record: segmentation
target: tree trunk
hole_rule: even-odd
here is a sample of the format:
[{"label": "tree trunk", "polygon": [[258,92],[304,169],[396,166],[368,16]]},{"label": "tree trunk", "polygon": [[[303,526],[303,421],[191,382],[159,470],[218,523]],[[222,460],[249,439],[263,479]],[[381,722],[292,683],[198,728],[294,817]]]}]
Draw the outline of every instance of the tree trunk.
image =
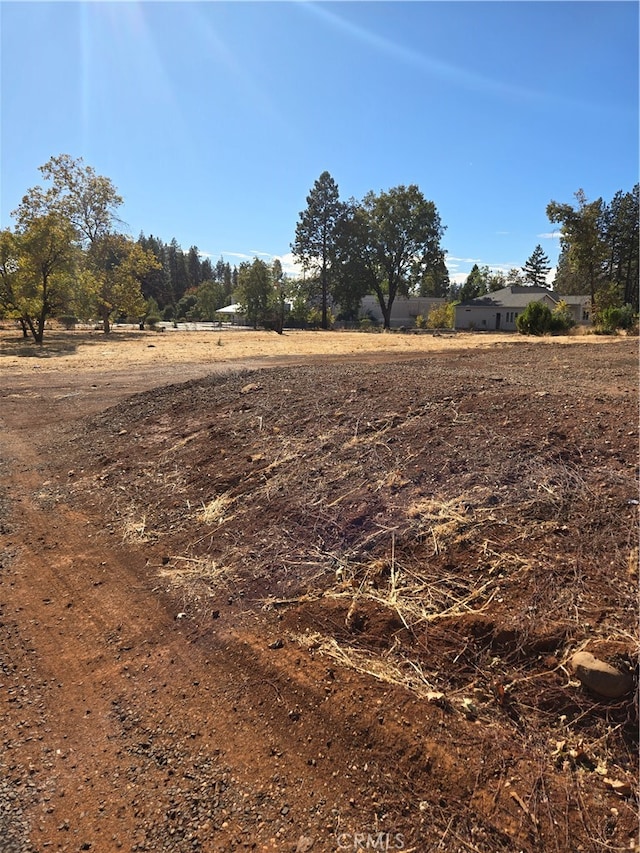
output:
[{"label": "tree trunk", "polygon": [[394,299],[397,291],[397,287],[389,287],[390,291],[385,300],[385,295],[381,289],[376,288],[376,293],[383,317],[383,326],[384,330],[390,330],[391,326],[391,312]]},{"label": "tree trunk", "polygon": [[631,253],[630,253],[628,258],[624,289],[624,303],[633,305],[635,310],[638,311],[638,293],[637,282],[632,275],[632,267],[633,257]]},{"label": "tree trunk", "polygon": [[322,322],[321,320],[322,329],[326,330],[328,327],[328,317],[327,306],[328,296],[326,264],[323,264],[321,279],[322,299]]},{"label": "tree trunk", "polygon": [[101,319],[103,323],[103,330],[105,334],[109,334],[111,330],[109,315],[109,311],[105,309],[102,313]]}]

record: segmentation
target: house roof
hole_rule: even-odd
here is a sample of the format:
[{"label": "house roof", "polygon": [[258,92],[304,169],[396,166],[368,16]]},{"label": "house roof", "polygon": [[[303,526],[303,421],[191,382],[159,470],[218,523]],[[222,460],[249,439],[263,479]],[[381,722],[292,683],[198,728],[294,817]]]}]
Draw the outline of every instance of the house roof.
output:
[{"label": "house roof", "polygon": [[512,309],[525,308],[531,301],[542,301],[546,295],[556,304],[562,300],[570,304],[580,304],[589,297],[583,296],[566,296],[558,294],[547,288],[540,286],[510,285],[491,293],[460,303],[461,306],[496,308],[507,308]]},{"label": "house roof", "polygon": [[219,313],[226,314],[237,314],[241,313],[242,306],[239,304],[233,304],[216,310],[216,313],[221,314]]}]

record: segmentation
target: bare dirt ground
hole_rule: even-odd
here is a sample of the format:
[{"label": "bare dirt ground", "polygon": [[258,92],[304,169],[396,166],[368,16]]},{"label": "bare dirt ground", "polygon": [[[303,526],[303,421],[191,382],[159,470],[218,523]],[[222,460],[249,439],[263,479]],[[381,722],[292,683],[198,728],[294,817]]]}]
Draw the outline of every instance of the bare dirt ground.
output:
[{"label": "bare dirt ground", "polygon": [[331,851],[368,849],[418,851],[607,851],[637,849],[637,703],[633,694],[606,700],[576,682],[567,663],[582,648],[637,677],[638,348],[636,339],[563,338],[533,341],[505,335],[426,336],[343,333],[180,333],[52,334],[41,351],[5,330],[0,340],[0,851]]}]

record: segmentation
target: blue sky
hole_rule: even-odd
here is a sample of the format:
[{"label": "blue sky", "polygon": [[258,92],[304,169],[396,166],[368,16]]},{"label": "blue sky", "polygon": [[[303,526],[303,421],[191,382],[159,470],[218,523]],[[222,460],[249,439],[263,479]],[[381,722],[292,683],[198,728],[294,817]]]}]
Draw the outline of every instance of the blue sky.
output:
[{"label": "blue sky", "polygon": [[638,180],[638,4],[634,2],[333,2],[211,2],[17,3],[0,2],[0,214],[2,228],[12,225],[10,214],[28,188],[40,182],[38,167],[60,152],[79,157],[114,182],[125,201],[121,214],[134,238],[142,231],[235,263],[254,256],[283,258],[286,269],[297,220],[313,183],[325,169],[335,178],[343,199],[414,183],[434,202],[447,229],[442,242],[452,278],[462,280],[475,262],[497,269],[523,265],[539,242],[555,264],[559,244],[544,213],[549,200],[572,202],[579,187],[592,199],[630,190]]}]

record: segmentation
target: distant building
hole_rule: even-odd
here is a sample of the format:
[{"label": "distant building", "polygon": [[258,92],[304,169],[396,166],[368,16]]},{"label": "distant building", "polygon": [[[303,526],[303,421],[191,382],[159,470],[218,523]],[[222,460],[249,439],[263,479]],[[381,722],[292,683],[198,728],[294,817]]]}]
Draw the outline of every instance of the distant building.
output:
[{"label": "distant building", "polygon": [[591,312],[591,304],[589,295],[560,295],[542,286],[511,285],[494,292],[461,303],[455,307],[455,326],[456,330],[516,331],[516,319],[532,301],[543,302],[553,311],[561,301],[566,303],[576,323],[584,325],[590,322]]},{"label": "distant building", "polygon": [[246,315],[245,315],[241,305],[236,303],[231,305],[226,306],[217,310],[216,315],[221,322],[226,322],[235,325],[242,325],[246,324]]},{"label": "distant building", "polygon": [[[390,320],[391,328],[409,327],[416,327],[416,317],[421,316],[426,318],[433,307],[446,304],[447,300],[443,298],[427,297],[403,297],[399,296],[393,301]],[[377,296],[367,295],[361,300],[359,316],[363,318],[369,317],[378,323],[383,324],[383,316]]]}]

